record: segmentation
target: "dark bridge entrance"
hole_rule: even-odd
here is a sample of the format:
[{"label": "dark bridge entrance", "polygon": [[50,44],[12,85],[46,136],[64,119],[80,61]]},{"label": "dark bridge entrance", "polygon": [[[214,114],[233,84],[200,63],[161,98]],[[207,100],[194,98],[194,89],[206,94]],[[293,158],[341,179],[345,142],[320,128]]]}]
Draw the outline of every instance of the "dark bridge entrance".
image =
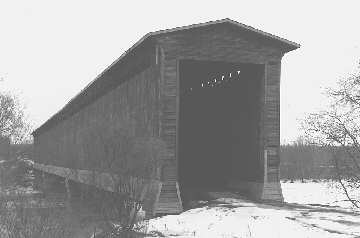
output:
[{"label": "dark bridge entrance", "polygon": [[230,181],[257,181],[263,176],[262,165],[259,159],[259,140],[260,112],[261,84],[264,71],[264,65],[246,64],[236,64],[221,62],[183,60],[179,62],[180,82],[180,110],[178,136],[178,166],[179,180],[182,194],[187,194],[187,190],[222,191],[227,189]]}]

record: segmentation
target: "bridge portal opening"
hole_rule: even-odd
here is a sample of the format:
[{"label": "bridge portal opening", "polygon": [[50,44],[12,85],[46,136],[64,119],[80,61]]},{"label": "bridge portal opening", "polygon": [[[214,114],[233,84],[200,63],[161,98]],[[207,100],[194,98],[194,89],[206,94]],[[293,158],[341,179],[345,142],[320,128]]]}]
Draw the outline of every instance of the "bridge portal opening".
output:
[{"label": "bridge portal opening", "polygon": [[264,65],[256,64],[239,64],[223,62],[188,60],[180,60],[179,65],[180,89],[178,133],[178,174],[182,201],[193,199],[194,191],[230,191],[230,183],[237,183],[262,180],[263,172],[263,166],[260,161],[260,139],[259,130],[260,126],[262,85],[264,74]]}]

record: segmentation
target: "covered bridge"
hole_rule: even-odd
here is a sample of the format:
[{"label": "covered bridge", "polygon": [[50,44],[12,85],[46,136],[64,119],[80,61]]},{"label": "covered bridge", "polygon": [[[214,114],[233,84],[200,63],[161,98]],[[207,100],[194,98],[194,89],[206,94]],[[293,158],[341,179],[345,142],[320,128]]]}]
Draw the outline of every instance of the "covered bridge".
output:
[{"label": "covered bridge", "polygon": [[[279,179],[280,109],[280,78],[281,60],[284,54],[298,48],[298,44],[229,19],[222,20],[148,33],[106,69],[84,89],[58,112],[33,132],[35,149],[36,166],[39,169],[62,176],[73,171],[76,175],[68,176],[73,180],[84,182],[87,171],[97,171],[102,174],[133,171],[132,176],[144,177],[135,169],[145,163],[157,161],[155,157],[161,158],[161,163],[156,164],[157,169],[145,178],[161,182],[155,197],[146,209],[153,214],[166,213],[178,213],[182,211],[182,200],[187,192],[196,190],[217,191],[231,190],[241,192],[255,199],[283,200]],[[106,188],[106,182],[102,181],[97,184]],[[131,142],[137,145],[135,150]],[[128,152],[133,149],[136,153]]]}]

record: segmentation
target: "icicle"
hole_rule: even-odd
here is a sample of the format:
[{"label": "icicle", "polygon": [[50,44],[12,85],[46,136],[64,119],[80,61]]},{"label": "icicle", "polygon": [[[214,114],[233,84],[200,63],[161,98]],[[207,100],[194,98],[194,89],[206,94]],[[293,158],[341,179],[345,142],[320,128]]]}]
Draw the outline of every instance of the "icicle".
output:
[{"label": "icicle", "polygon": [[229,76],[231,79],[232,74],[230,71]]},{"label": "icicle", "polygon": [[222,80],[224,80],[224,74],[222,77]]},{"label": "icicle", "polygon": [[238,75],[240,74],[240,70],[237,71]]}]

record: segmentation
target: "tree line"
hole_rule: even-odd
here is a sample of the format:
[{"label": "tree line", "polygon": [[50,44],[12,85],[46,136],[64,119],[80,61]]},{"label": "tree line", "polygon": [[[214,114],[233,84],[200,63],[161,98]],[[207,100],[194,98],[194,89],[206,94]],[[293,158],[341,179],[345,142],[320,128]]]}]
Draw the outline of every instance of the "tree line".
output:
[{"label": "tree line", "polygon": [[300,140],[294,143],[283,145],[281,145],[280,150],[280,178],[284,180],[292,180],[319,179],[329,179],[333,178],[334,174],[334,166],[331,160],[331,152],[328,148],[324,148],[319,146],[308,144]]}]

